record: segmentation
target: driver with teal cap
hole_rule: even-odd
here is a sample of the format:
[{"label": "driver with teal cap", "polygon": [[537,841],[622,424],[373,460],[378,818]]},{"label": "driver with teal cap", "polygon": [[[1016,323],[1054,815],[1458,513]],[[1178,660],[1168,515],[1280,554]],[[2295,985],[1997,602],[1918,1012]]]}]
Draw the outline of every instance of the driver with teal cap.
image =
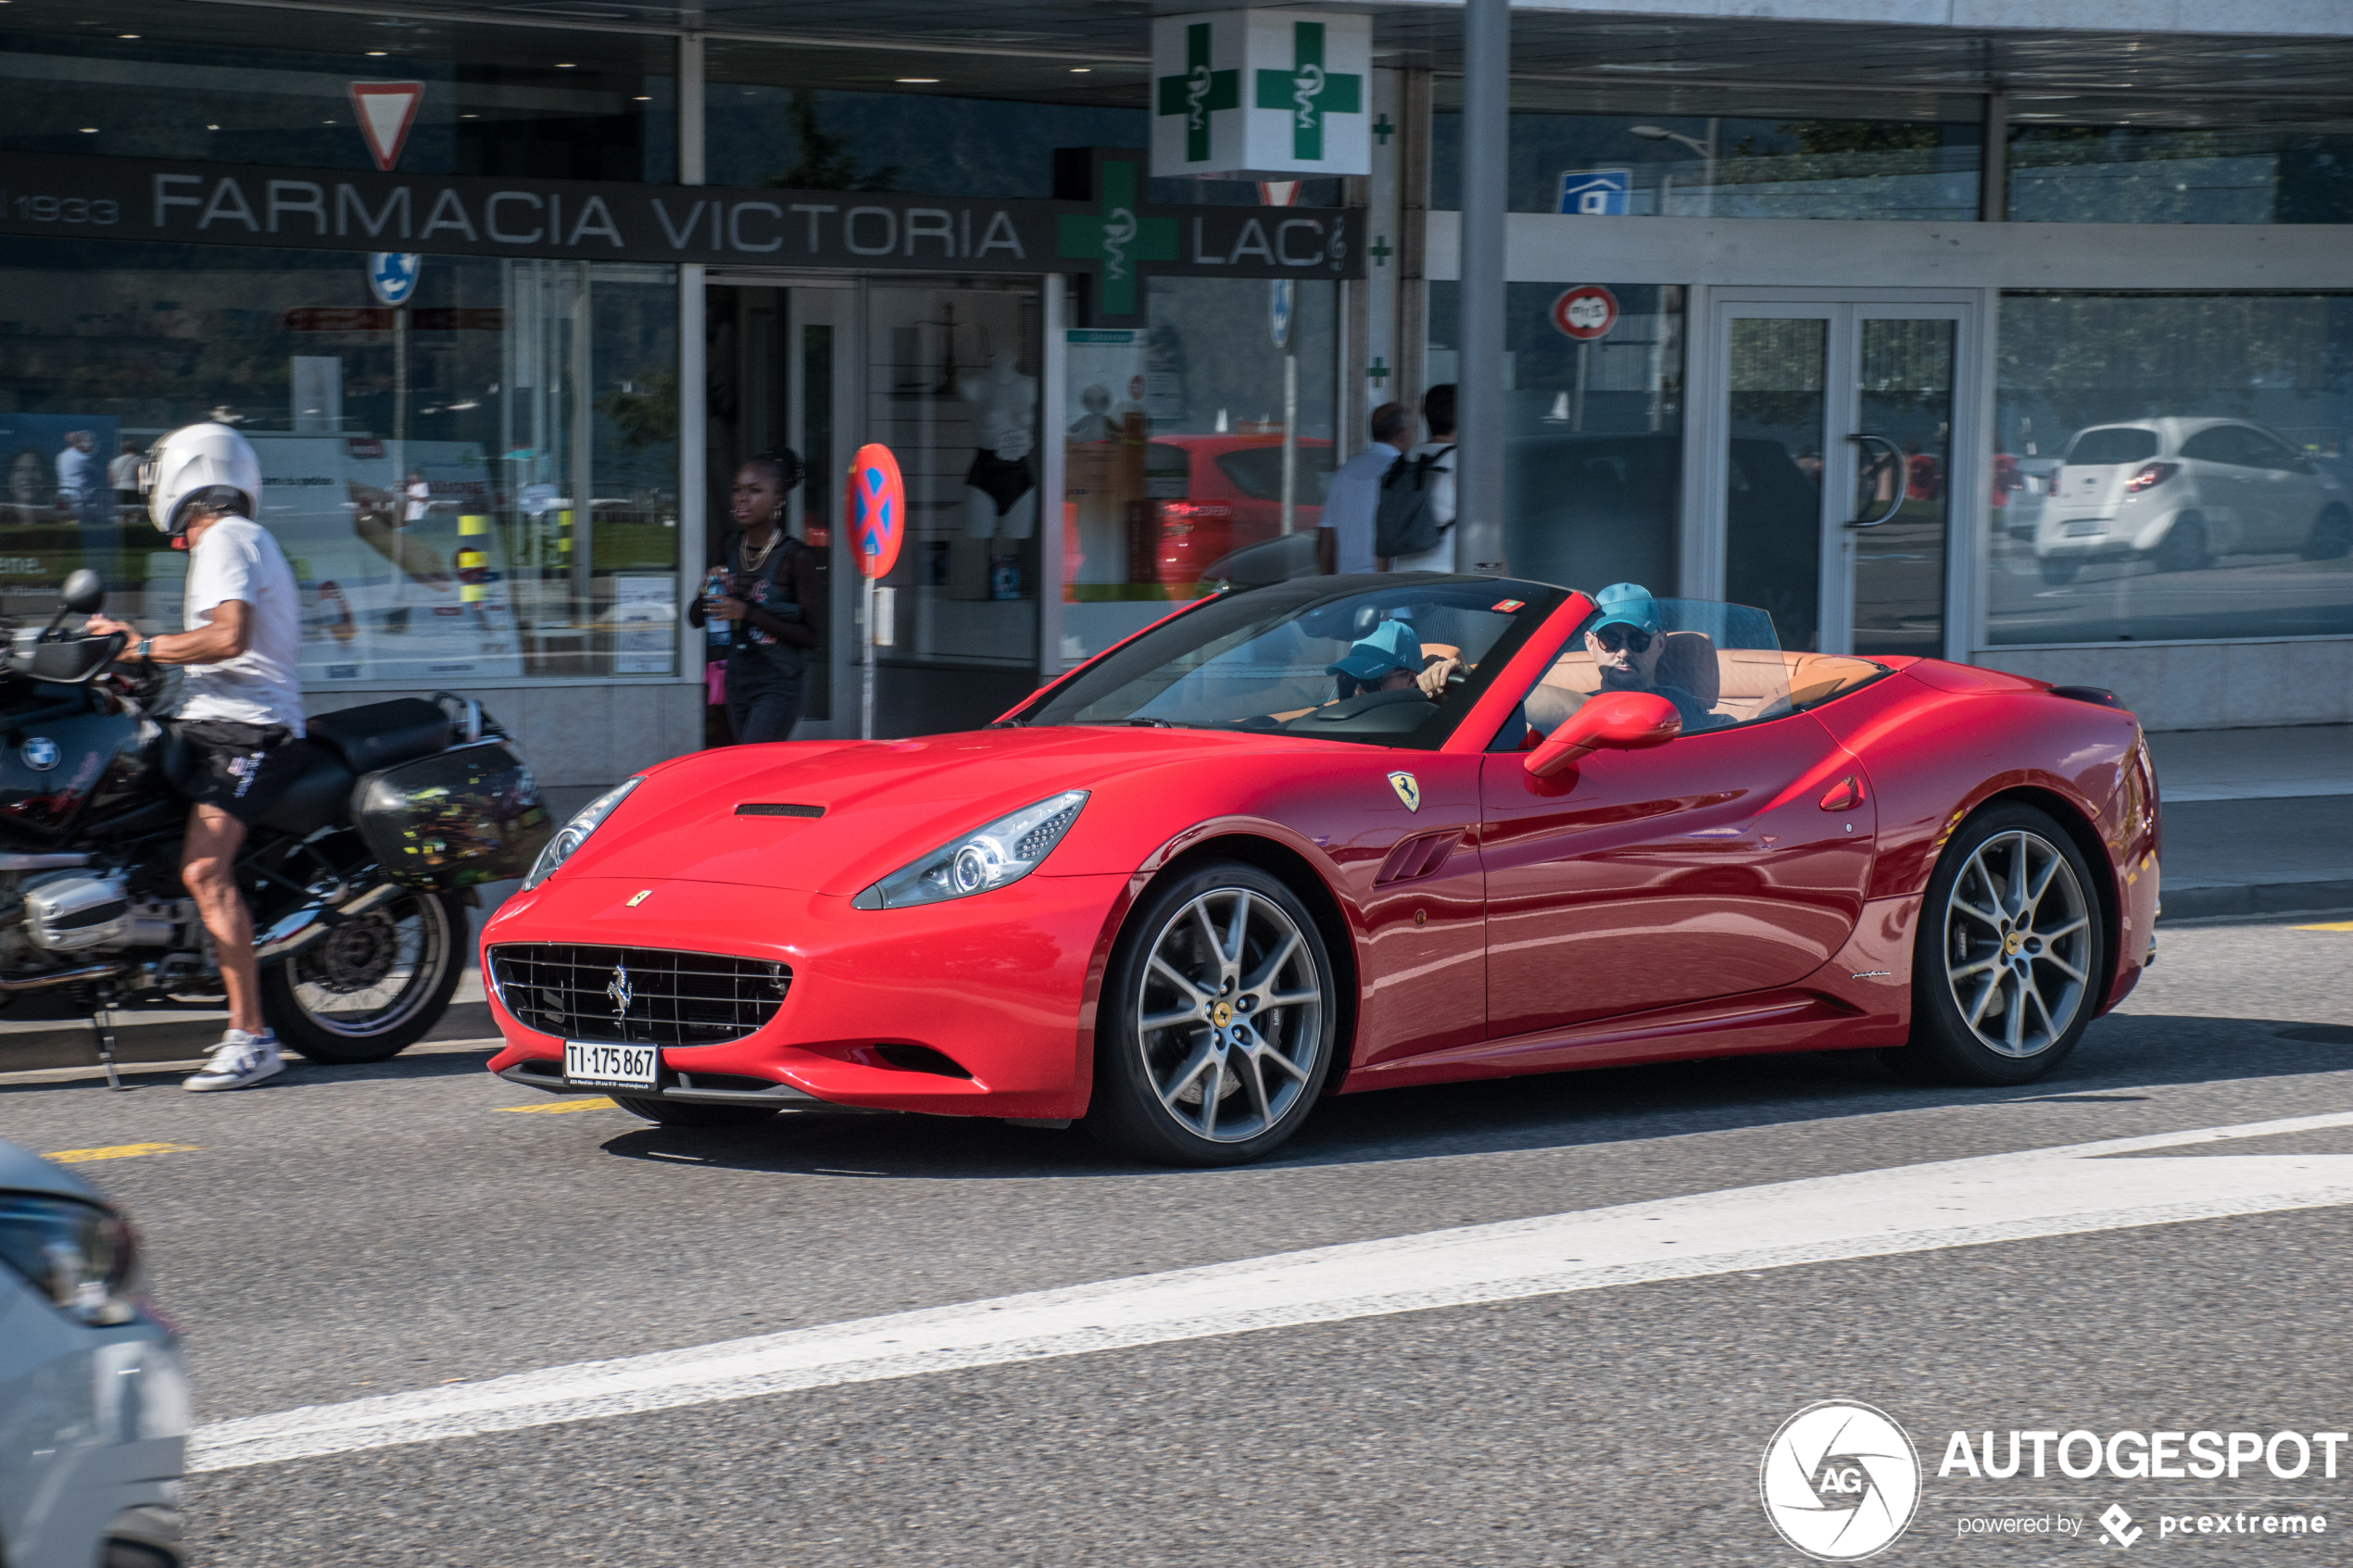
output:
[{"label": "driver with teal cap", "polygon": [[1449,677],[1463,671],[1459,659],[1426,655],[1415,629],[1403,621],[1387,620],[1353,644],[1343,658],[1325,669],[1338,680],[1338,700],[1382,691],[1417,689],[1435,702],[1441,696]]},{"label": "driver with teal cap", "polygon": [[1680,686],[1661,683],[1656,676],[1666,645],[1657,602],[1643,585],[1619,582],[1593,596],[1598,613],[1584,633],[1585,646],[1598,668],[1601,691],[1643,691],[1660,695],[1675,706],[1686,734],[1713,727],[1719,721],[1692,694]]}]

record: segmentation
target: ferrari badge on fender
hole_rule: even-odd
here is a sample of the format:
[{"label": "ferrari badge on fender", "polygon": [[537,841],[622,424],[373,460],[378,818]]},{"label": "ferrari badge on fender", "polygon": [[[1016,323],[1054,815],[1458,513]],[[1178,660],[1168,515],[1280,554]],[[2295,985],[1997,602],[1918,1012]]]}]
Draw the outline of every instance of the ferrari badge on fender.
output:
[{"label": "ferrari badge on fender", "polygon": [[1408,771],[1395,771],[1388,774],[1388,780],[1401,801],[1410,812],[1418,812],[1421,797],[1421,792],[1416,777]]}]

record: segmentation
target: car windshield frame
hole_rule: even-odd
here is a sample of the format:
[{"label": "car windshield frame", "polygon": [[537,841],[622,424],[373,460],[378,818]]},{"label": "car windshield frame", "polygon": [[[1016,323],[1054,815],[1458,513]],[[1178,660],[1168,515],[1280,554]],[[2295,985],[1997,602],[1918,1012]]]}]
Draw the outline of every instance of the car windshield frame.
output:
[{"label": "car windshield frame", "polygon": [[[1573,590],[1525,580],[1440,573],[1373,573],[1302,579],[1213,596],[1090,660],[1019,709],[1003,721],[1025,726],[1169,727],[1219,734],[1275,735],[1435,752],[1452,737],[1507,665],[1573,596]],[[1161,672],[1204,647],[1223,643],[1235,647],[1338,602],[1374,594],[1458,587],[1472,589],[1496,605],[1514,603],[1510,621],[1459,685],[1452,688],[1419,725],[1403,731],[1389,725],[1353,731],[1334,722],[1309,734],[1290,725],[1304,721],[1187,722],[1154,717],[1081,719],[1085,709]]]}]

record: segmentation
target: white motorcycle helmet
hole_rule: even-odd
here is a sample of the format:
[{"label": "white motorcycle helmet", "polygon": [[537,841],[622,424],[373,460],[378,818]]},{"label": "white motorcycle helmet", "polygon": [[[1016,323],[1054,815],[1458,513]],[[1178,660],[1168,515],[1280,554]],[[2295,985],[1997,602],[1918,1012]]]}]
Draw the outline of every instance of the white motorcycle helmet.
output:
[{"label": "white motorcycle helmet", "polygon": [[258,507],[263,485],[258,456],[248,440],[228,425],[208,422],[188,426],[164,436],[151,448],[142,465],[141,488],[146,493],[150,520],[165,535],[177,537],[186,530],[185,503],[201,493],[221,486],[238,492],[244,499],[242,511],[249,517]]}]

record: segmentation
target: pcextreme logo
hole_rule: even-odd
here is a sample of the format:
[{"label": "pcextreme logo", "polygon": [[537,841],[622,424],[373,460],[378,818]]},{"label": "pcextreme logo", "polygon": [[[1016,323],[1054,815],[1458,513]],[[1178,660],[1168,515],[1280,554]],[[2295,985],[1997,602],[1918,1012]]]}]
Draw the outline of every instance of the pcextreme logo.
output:
[{"label": "pcextreme logo", "polygon": [[1768,1444],[1760,1468],[1760,1497],[1769,1521],[1791,1547],[1820,1562],[1850,1562],[1870,1557],[1898,1539],[1911,1522],[1919,1501],[1921,1470],[1917,1451],[1899,1424],[1875,1407],[1849,1400],[1827,1400],[1809,1405],[1785,1421]]}]

